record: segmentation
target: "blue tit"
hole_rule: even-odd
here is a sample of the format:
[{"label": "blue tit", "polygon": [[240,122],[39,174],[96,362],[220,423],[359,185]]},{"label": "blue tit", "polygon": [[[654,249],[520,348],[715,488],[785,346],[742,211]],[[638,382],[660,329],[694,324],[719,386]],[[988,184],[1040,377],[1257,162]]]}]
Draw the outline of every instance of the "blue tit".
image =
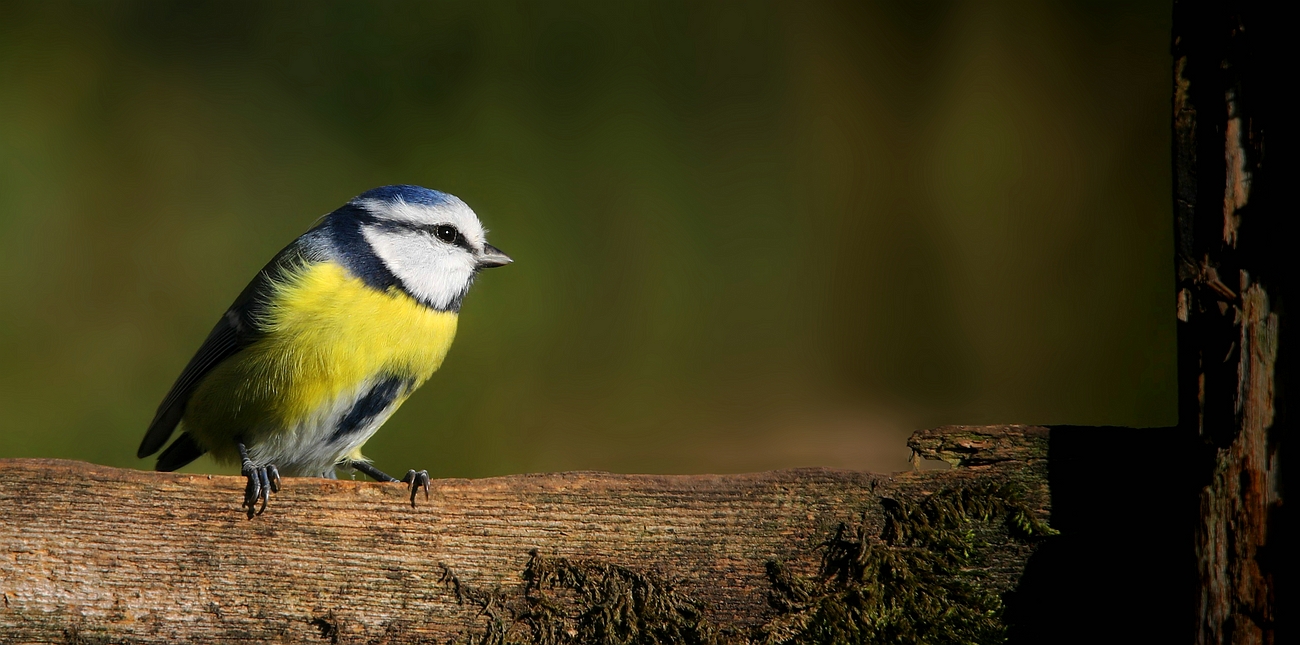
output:
[{"label": "blue tit", "polygon": [[170,472],[209,452],[217,461],[240,464],[247,483],[243,504],[251,517],[259,501],[263,512],[272,492],[280,490],[280,475],[334,477],[336,468],[351,468],[379,481],[408,483],[412,506],[420,487],[429,495],[428,472],[411,470],[400,481],[373,467],[360,449],[401,404],[439,368],[453,342],[461,303],[480,270],[510,264],[512,258],[486,242],[484,228],[470,207],[455,196],[417,186],[399,185],[371,189],[320,219],[314,227],[283,249],[259,272],[220,319],[163,400],[136,453],[142,459],[159,451],[179,426],[182,434],[160,454],[155,469]]}]

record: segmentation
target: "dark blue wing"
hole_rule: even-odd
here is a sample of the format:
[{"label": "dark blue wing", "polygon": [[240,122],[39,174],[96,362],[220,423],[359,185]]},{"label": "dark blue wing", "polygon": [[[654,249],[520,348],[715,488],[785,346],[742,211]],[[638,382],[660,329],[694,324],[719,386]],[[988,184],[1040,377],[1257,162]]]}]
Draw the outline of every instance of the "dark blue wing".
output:
[{"label": "dark blue wing", "polygon": [[189,362],[160,405],[137,452],[138,457],[143,458],[155,453],[167,442],[183,415],[190,395],[201,379],[213,368],[254,341],[252,330],[242,330],[239,321],[239,312],[232,308],[222,318],[210,333],[196,354]]},{"label": "dark blue wing", "polygon": [[[274,279],[290,266],[307,262],[319,256],[320,244],[314,229],[281,251],[255,277],[226,312],[182,372],[160,405],[138,449],[137,456],[143,458],[157,452],[168,440],[184,415],[186,406],[193,391],[210,371],[225,360],[252,344],[262,335],[258,322]],[[191,455],[190,460],[201,455],[200,451]]]}]

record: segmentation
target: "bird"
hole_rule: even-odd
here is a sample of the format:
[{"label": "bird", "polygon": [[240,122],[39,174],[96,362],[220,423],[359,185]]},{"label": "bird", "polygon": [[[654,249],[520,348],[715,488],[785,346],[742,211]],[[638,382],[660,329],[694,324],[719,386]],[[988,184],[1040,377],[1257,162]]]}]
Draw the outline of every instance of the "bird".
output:
[{"label": "bird", "polygon": [[157,457],[156,471],[173,471],[208,453],[221,463],[237,463],[247,481],[241,506],[251,518],[264,512],[272,494],[281,491],[281,475],[336,478],[336,469],[349,468],[380,482],[408,484],[412,507],[420,489],[429,497],[430,479],[427,471],[410,469],[401,480],[382,472],[360,453],[363,445],[415,390],[439,369],[453,341],[463,299],[481,270],[509,265],[513,259],[486,241],[486,231],[472,208],[454,195],[414,185],[388,185],[366,191],[324,217],[267,262],[224,313],[164,397],[136,453],[142,459],[160,451],[179,427],[180,433]]}]

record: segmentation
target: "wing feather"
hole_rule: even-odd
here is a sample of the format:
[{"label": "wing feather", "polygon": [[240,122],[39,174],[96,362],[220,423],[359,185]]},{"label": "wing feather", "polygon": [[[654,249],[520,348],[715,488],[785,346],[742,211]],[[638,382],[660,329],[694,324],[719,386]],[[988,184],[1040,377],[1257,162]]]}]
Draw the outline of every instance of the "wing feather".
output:
[{"label": "wing feather", "polygon": [[190,395],[200,380],[218,364],[247,346],[250,334],[242,333],[232,320],[237,320],[237,312],[233,309],[224,314],[195,355],[189,362],[164,399],[148,429],[138,450],[137,456],[143,458],[155,453],[167,442],[182,417]]},{"label": "wing feather", "polygon": [[177,379],[159,407],[137,451],[137,456],[143,458],[157,452],[169,439],[184,415],[186,406],[194,390],[213,368],[253,343],[262,335],[257,323],[274,279],[290,266],[310,261],[319,257],[321,242],[312,234],[318,229],[313,229],[277,254],[254,278],[221,318]]}]

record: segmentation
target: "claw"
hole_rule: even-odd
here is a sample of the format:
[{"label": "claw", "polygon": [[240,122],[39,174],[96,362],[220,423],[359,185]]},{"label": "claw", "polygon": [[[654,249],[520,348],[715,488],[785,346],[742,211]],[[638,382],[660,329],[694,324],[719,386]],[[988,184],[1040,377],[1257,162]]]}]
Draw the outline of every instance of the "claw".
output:
[{"label": "claw", "polygon": [[[245,444],[241,440],[236,442],[241,459],[241,473],[248,479],[245,491],[245,496],[241,508],[247,507],[249,519],[264,512],[269,501],[270,494],[279,491],[281,487],[281,478],[276,465],[255,466],[249,457]],[[262,502],[260,508],[256,508],[258,501]]]},{"label": "claw", "polygon": [[266,468],[260,468],[258,473],[262,489],[261,507],[257,514],[260,514],[265,511],[272,489],[272,486]]},{"label": "claw", "polygon": [[399,482],[410,484],[410,499],[413,509],[416,505],[415,501],[417,494],[422,487],[426,497],[426,502],[429,498],[431,485],[430,476],[426,470],[416,471],[412,468]]},{"label": "claw", "polygon": [[360,472],[364,473],[377,481],[393,483],[405,483],[410,485],[410,500],[413,508],[415,505],[415,501],[418,491],[423,488],[427,501],[430,497],[431,481],[428,472],[424,470],[418,471],[413,469],[408,471],[402,479],[396,479],[379,470],[365,461],[361,460],[347,462],[351,467]]},{"label": "claw", "polygon": [[247,482],[244,499],[240,507],[247,507],[250,519],[253,517],[256,503],[261,494],[261,486],[260,481],[256,474],[256,469],[246,469],[243,473],[247,478]]},{"label": "claw", "polygon": [[266,510],[271,493],[280,491],[282,482],[277,468],[273,465],[262,467],[252,466],[250,462],[242,469],[242,473],[247,479],[244,499],[241,508],[247,508],[249,519],[261,514]]}]

